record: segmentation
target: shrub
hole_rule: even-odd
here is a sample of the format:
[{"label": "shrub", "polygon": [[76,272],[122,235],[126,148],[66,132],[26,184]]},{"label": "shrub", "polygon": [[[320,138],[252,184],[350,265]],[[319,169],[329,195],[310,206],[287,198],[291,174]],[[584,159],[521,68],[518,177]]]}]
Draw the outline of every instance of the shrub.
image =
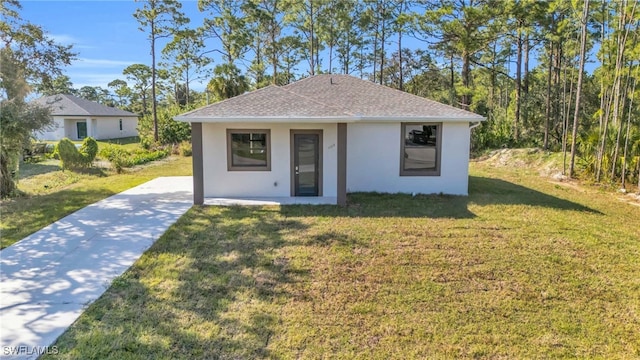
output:
[{"label": "shrub", "polygon": [[82,155],[82,160],[86,166],[90,166],[94,160],[98,152],[98,145],[95,139],[91,137],[84,138],[84,140],[78,152]]},{"label": "shrub", "polygon": [[63,170],[68,169],[77,169],[90,167],[92,164],[98,151],[98,145],[94,138],[88,137],[84,139],[84,140],[79,150],[74,143],[67,138],[63,138],[56,146],[54,153],[61,159]]},{"label": "shrub", "polygon": [[182,156],[187,157],[192,155],[192,147],[191,143],[187,141],[182,141],[179,146],[180,154]]},{"label": "shrub", "polygon": [[128,152],[120,147],[109,144],[100,151],[100,156],[108,160],[113,166],[117,173],[121,173],[124,167],[127,167],[127,162]]},{"label": "shrub", "polygon": [[63,138],[63,139],[59,141],[54,152],[61,161],[63,170],[74,168],[75,165],[79,163],[78,159],[79,155],[78,151],[74,143],[67,138]]},{"label": "shrub", "polygon": [[140,145],[143,149],[148,150],[152,147],[153,143],[152,138],[148,137],[141,137],[140,144]]},{"label": "shrub", "polygon": [[162,149],[153,151],[140,150],[132,152],[127,151],[121,147],[112,145],[109,144],[100,151],[100,156],[106,159],[111,163],[115,170],[119,173],[125,168],[143,164],[169,156],[170,151]]}]

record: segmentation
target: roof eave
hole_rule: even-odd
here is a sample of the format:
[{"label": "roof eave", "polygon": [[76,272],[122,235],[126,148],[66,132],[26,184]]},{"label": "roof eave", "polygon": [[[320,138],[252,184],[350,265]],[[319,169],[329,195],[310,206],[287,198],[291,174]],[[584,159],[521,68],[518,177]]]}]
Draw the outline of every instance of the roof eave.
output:
[{"label": "roof eave", "polygon": [[267,116],[245,117],[222,117],[200,116],[175,116],[173,120],[192,123],[196,122],[205,123],[239,123],[246,122],[279,123],[298,122],[307,123],[334,123],[341,122],[345,123],[366,122],[422,122],[426,121],[431,122],[479,122],[487,120],[482,116],[472,117],[454,117],[432,116],[360,116],[330,117],[287,117]]},{"label": "roof eave", "polygon": [[192,116],[177,116],[172,119],[182,122],[220,123],[237,123],[250,122],[273,123],[288,123],[292,122],[325,123],[348,122],[354,122],[358,119],[351,117],[299,117],[295,116],[291,117],[264,116],[254,117],[246,116],[248,117],[228,117]]},{"label": "roof eave", "polygon": [[460,122],[473,122],[484,121],[487,119],[481,116],[473,117],[430,116],[393,116],[379,117],[381,116],[371,117],[363,116],[358,118],[358,121],[365,122],[387,122],[391,121],[396,122]]}]

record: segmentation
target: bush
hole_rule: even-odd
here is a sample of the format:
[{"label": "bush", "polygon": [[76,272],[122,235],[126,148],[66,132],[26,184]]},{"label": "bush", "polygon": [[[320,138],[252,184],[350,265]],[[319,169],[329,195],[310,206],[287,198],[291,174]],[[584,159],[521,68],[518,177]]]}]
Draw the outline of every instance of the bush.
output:
[{"label": "bush", "polygon": [[63,139],[59,141],[54,152],[61,161],[63,170],[70,169],[74,168],[79,162],[79,154],[77,149],[74,143],[67,138],[63,138]]},{"label": "bush", "polygon": [[98,145],[94,138],[88,137],[84,139],[84,140],[79,150],[74,143],[67,138],[63,138],[56,146],[54,153],[61,159],[63,170],[68,169],[78,169],[87,168],[91,166],[98,152]]},{"label": "bush", "polygon": [[140,150],[132,152],[127,151],[120,147],[109,144],[100,151],[100,156],[106,159],[111,163],[115,170],[119,173],[125,168],[143,164],[169,156],[169,150],[162,149],[153,151]]},{"label": "bush", "polygon": [[80,155],[81,153],[82,160],[86,165],[90,166],[96,156],[98,152],[98,145],[95,139],[91,137],[84,138],[84,140],[79,150]]},{"label": "bush", "polygon": [[180,143],[179,147],[179,151],[181,156],[187,157],[192,155],[192,147],[191,143],[187,141],[184,141]]},{"label": "bush", "polygon": [[117,173],[121,173],[124,167],[127,167],[127,162],[128,152],[120,147],[109,144],[100,151],[100,156],[108,160],[113,166]]}]

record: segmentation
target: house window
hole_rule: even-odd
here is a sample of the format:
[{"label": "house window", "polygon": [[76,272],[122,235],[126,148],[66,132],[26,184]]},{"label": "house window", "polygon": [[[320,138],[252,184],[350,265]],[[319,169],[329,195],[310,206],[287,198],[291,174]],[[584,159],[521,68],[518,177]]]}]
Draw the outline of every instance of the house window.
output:
[{"label": "house window", "polygon": [[121,118],[119,121],[119,130],[122,131],[123,129],[123,122]]},{"label": "house window", "polygon": [[441,155],[442,127],[442,123],[402,123],[401,128],[402,134],[401,147],[400,176],[440,176],[440,171]]},{"label": "house window", "polygon": [[233,130],[227,129],[227,162],[229,171],[271,171],[270,146],[270,130]]}]

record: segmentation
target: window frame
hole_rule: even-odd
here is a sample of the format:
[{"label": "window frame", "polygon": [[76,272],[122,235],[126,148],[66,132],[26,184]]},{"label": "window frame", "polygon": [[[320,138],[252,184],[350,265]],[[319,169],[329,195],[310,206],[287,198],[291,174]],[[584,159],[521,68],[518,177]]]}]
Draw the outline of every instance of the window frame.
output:
[{"label": "window frame", "polygon": [[[442,142],[443,141],[442,134],[443,122],[401,122],[400,141],[400,176],[441,176]],[[436,165],[435,169],[423,170],[405,170],[405,134],[407,126],[417,126],[415,125],[424,126],[422,125],[432,126],[436,126]]]},{"label": "window frame", "polygon": [[[226,148],[227,152],[227,167],[228,171],[271,171],[271,136],[270,129],[226,129],[226,138],[227,144]],[[232,134],[253,134],[255,133],[264,133],[266,136],[266,150],[267,154],[266,159],[266,165],[245,166],[233,165],[232,140]]]}]

